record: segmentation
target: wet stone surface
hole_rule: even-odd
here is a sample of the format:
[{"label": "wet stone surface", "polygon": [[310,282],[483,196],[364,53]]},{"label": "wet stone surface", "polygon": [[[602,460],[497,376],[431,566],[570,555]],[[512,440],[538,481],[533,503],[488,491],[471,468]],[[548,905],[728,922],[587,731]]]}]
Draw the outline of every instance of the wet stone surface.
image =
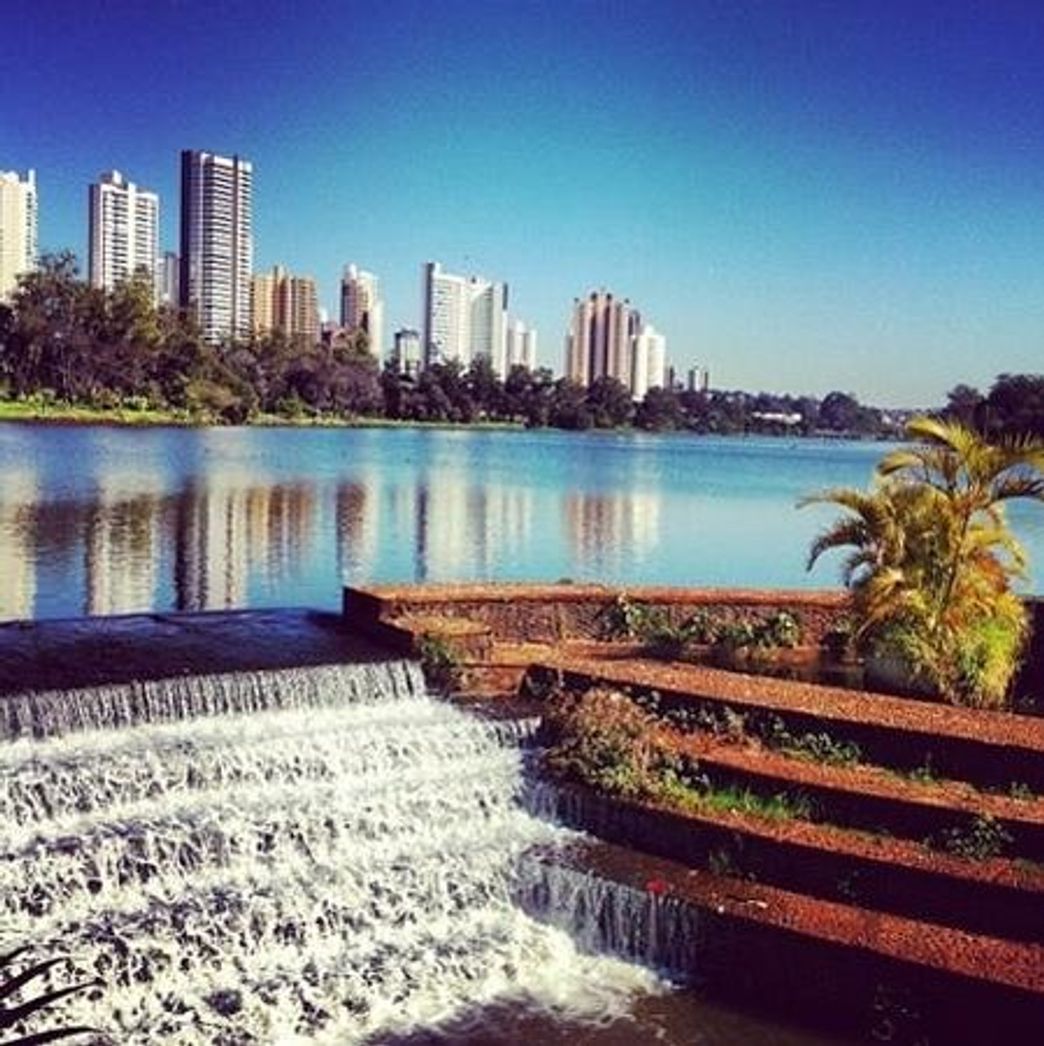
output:
[{"label": "wet stone surface", "polygon": [[188,675],[284,668],[349,662],[360,663],[388,660],[396,655],[348,630],[339,614],[299,609],[157,614],[0,624],[0,695],[30,691],[65,689]]}]

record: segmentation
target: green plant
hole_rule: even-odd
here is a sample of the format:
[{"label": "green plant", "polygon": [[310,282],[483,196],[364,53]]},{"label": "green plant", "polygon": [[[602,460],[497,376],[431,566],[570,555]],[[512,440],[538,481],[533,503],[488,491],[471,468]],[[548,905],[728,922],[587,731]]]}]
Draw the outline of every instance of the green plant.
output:
[{"label": "green plant", "polygon": [[0,1031],[13,1031],[19,1026],[26,1033],[5,1041],[5,1046],[34,1046],[79,1035],[97,1034],[96,1030],[85,1026],[74,1026],[36,1031],[27,1031],[25,1022],[51,1008],[63,999],[98,986],[100,982],[95,981],[79,983],[45,992],[24,1002],[14,1002],[15,997],[27,986],[38,979],[46,977],[51,970],[66,960],[62,958],[54,958],[34,963],[17,973],[12,970],[29,952],[29,947],[20,947],[0,957]]},{"label": "green plant", "polygon": [[461,682],[461,667],[460,660],[445,639],[432,635],[423,635],[416,644],[426,682],[435,691],[445,693],[458,689]]},{"label": "green plant", "polygon": [[1002,855],[1014,840],[1009,832],[990,814],[974,816],[967,824],[954,826],[944,830],[928,841],[930,846],[969,860],[983,860]]},{"label": "green plant", "polygon": [[837,739],[825,731],[817,733],[809,732],[797,735],[791,734],[780,717],[773,715],[760,733],[762,740],[770,747],[775,748],[790,756],[807,759],[828,765],[849,766],[860,761],[862,753],[858,744]]},{"label": "green plant", "polygon": [[809,797],[799,792],[794,793],[780,792],[767,797],[749,789],[735,786],[726,786],[709,790],[698,797],[697,804],[702,808],[717,812],[739,812],[774,820],[810,819],[813,813],[813,806]]},{"label": "green plant", "polygon": [[739,615],[722,616],[706,609],[698,610],[681,622],[675,620],[668,609],[631,601],[625,593],[618,596],[608,613],[605,629],[606,637],[612,639],[626,638],[639,640],[654,654],[673,658],[683,655],[692,644],[710,646],[726,651],[794,647],[801,641],[802,629],[799,619],[789,611],[780,610],[767,617]]},{"label": "green plant", "polygon": [[810,549],[808,568],[829,548],[852,547],[842,566],[842,576],[853,595],[857,642],[872,653],[893,658],[906,667],[914,684],[926,685],[951,701],[972,706],[1002,707],[1029,628],[1025,609],[1010,589],[1012,581],[1024,571],[1025,555],[1007,526],[1003,507],[1008,500],[1024,497],[1044,502],[1044,442],[1022,437],[992,444],[961,424],[920,417],[908,425],[909,445],[889,453],[878,463],[876,484],[868,492],[838,488],[804,499],[801,504],[828,502],[842,507],[848,513],[817,537]]},{"label": "green plant", "polygon": [[907,776],[912,780],[919,783],[929,785],[938,783],[939,779],[932,766],[930,754],[925,759],[924,763],[916,767],[909,772]]}]

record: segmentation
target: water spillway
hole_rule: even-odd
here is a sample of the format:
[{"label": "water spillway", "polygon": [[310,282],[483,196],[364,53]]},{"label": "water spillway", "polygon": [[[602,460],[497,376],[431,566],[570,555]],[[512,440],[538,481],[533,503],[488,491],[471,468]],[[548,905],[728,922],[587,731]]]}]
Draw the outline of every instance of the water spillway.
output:
[{"label": "water spillway", "polygon": [[[533,722],[483,719],[429,697],[415,664],[387,662],[232,673],[4,697],[0,708],[0,946],[31,942],[41,954],[71,955],[78,975],[101,978],[102,998],[79,997],[65,1004],[63,1019],[106,1029],[120,1043],[368,1042],[458,1020],[470,1010],[510,1003],[582,1020],[621,1013],[637,993],[655,992],[662,982],[648,969],[596,952],[620,934],[620,898],[607,905],[604,886],[553,855],[574,850],[577,836],[532,812],[526,765]],[[569,930],[582,928],[580,947]]]}]

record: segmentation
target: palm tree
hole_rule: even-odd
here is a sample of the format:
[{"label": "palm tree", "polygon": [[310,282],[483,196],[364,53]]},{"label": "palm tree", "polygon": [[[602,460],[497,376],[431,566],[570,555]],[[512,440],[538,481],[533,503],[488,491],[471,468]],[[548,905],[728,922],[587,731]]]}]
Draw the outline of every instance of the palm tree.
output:
[{"label": "palm tree", "polygon": [[913,443],[888,453],[878,465],[875,486],[868,492],[837,488],[806,499],[801,503],[831,502],[849,512],[815,540],[810,550],[809,569],[827,549],[850,546],[854,549],[843,563],[842,578],[853,594],[859,639],[870,649],[884,649],[898,655],[917,674],[949,698],[973,704],[1002,704],[1028,629],[1027,614],[1010,586],[1025,570],[1025,554],[1007,526],[1003,505],[1016,497],[1044,500],[1044,442],[1024,437],[991,444],[958,422],[918,417],[906,429]]}]

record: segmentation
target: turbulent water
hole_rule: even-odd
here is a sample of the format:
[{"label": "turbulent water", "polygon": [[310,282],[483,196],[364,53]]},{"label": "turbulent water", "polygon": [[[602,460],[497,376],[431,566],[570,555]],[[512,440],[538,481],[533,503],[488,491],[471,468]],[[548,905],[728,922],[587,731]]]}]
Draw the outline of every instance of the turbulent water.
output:
[{"label": "turbulent water", "polygon": [[658,990],[660,982],[646,969],[592,951],[624,928],[607,926],[605,887],[553,860],[575,840],[571,833],[527,812],[525,762],[530,723],[486,721],[427,696],[416,667],[403,662],[382,666],[345,666],[208,678],[14,698],[5,705],[0,748],[0,947],[29,942],[42,954],[68,954],[76,967],[65,975],[98,976],[105,989],[65,1003],[61,1017],[99,1027],[123,1043],[264,1043],[372,1041],[453,1020],[472,1009],[515,1001],[573,1018],[603,1020],[624,1011],[635,994]]}]

